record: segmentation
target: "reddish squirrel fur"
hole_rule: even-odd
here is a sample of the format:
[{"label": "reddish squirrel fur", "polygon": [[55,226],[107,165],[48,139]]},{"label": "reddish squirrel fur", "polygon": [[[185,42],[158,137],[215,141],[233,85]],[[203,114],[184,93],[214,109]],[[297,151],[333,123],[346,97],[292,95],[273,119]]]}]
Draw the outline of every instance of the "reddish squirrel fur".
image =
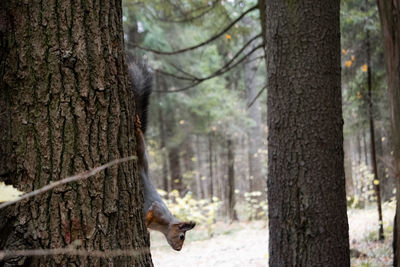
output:
[{"label": "reddish squirrel fur", "polygon": [[158,231],[164,234],[170,246],[177,251],[181,251],[185,238],[186,231],[190,230],[195,226],[195,222],[183,222],[177,219],[169,210],[156,190],[149,177],[147,152],[145,143],[144,134],[146,130],[147,122],[147,110],[149,102],[149,98],[152,90],[152,78],[145,64],[139,60],[135,60],[129,64],[129,73],[136,106],[136,128],[137,152],[139,168],[139,175],[141,176],[144,192],[144,201],[145,221],[147,228]]}]

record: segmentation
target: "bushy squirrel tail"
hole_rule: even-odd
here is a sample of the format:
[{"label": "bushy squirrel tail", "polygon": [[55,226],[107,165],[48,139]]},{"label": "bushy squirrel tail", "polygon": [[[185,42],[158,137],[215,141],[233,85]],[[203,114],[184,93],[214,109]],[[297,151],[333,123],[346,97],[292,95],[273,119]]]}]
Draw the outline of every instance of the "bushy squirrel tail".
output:
[{"label": "bushy squirrel tail", "polygon": [[133,91],[136,109],[136,114],[140,121],[140,128],[143,134],[146,132],[147,124],[147,116],[149,103],[149,99],[152,91],[153,83],[153,77],[146,63],[143,59],[137,58],[132,59],[128,59],[128,66],[129,76],[131,83],[131,90]]}]

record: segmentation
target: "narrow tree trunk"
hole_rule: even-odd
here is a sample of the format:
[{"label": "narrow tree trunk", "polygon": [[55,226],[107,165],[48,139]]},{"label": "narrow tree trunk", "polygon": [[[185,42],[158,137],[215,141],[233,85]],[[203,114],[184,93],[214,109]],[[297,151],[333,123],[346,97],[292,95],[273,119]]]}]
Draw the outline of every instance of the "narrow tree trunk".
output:
[{"label": "narrow tree trunk", "polygon": [[174,147],[169,149],[168,154],[171,178],[171,190],[176,190],[178,191],[181,196],[184,190],[184,186],[182,180],[182,176],[180,160],[180,150]]},{"label": "narrow tree trunk", "polygon": [[204,186],[204,182],[202,179],[203,175],[203,170],[201,156],[201,150],[200,137],[198,136],[196,136],[196,144],[197,170],[198,168],[197,175],[197,180],[198,196],[199,199],[204,198],[208,198],[208,192],[206,188]]},{"label": "narrow tree trunk", "polygon": [[[125,57],[122,27],[122,10],[120,1],[106,1],[100,4],[89,0],[81,2],[69,1],[43,1],[31,0],[26,2],[1,0],[0,5],[0,110],[0,173],[22,191],[29,192],[50,183],[116,159],[134,155],[136,150],[134,101],[129,86]],[[20,202],[0,211],[0,250],[45,249],[65,248],[79,242],[81,250],[114,250],[137,249],[138,253],[127,256],[102,258],[61,255],[42,257],[17,257],[3,261],[0,265],[9,266],[152,266],[148,250],[149,242],[143,215],[143,195],[135,161],[131,161],[111,168],[88,179],[60,186],[48,192]]]},{"label": "narrow tree trunk", "polygon": [[268,146],[268,184],[269,222],[269,244],[270,266],[350,266],[348,227],[346,208],[345,183],[343,160],[343,127],[341,100],[340,65],[340,45],[339,0],[311,0],[309,1],[265,1],[266,35],[268,98],[268,127],[269,131]]},{"label": "narrow tree trunk", "polygon": [[362,132],[363,145],[364,151],[364,160],[365,166],[369,166],[368,162],[368,158],[367,139],[365,130],[363,127]]},{"label": "narrow tree trunk", "polygon": [[[373,114],[372,89],[371,61],[371,50],[370,45],[369,30],[367,30],[366,35],[366,41],[367,63],[368,67],[367,72],[368,99],[368,106],[370,135],[371,141],[370,140],[371,146],[371,163],[374,175],[374,180],[373,182],[377,201],[379,229],[379,240],[383,241],[384,239],[383,227],[382,212],[381,199],[380,184],[380,180],[378,174],[376,155],[375,140],[375,135]],[[366,3],[367,6],[367,0]]]},{"label": "narrow tree trunk", "polygon": [[360,133],[358,132],[356,137],[357,143],[357,162],[358,164],[356,165],[360,166],[362,162],[362,155],[361,140]]},{"label": "narrow tree trunk", "polygon": [[212,134],[209,134],[208,138],[208,142],[209,162],[209,196],[212,202],[214,194],[213,177],[213,149]]},{"label": "narrow tree trunk", "polygon": [[[160,140],[160,149],[162,156],[162,184],[163,188],[162,188],[165,192],[169,193],[168,178],[168,170],[167,155],[166,150],[167,152],[166,143],[165,122],[163,109],[161,105],[162,97],[161,93],[159,93],[158,96],[159,105],[158,106],[159,130]],[[166,88],[164,80],[158,75],[156,75],[157,80],[157,84],[162,90],[166,90]],[[166,196],[168,197],[168,193]]]},{"label": "narrow tree trunk", "polygon": [[177,124],[175,116],[176,108],[172,106],[167,106],[165,113],[169,115],[165,117],[165,136],[167,141],[171,142],[167,150],[170,175],[170,187],[171,191],[173,190],[177,190],[181,196],[185,188],[183,184],[182,177],[181,160],[180,162],[181,154],[180,143],[173,142],[174,138],[176,135],[176,124]]},{"label": "narrow tree trunk", "polygon": [[230,223],[231,223],[235,220],[237,220],[237,216],[235,210],[235,180],[234,165],[235,161],[234,154],[233,140],[229,138],[227,141],[227,151],[228,173],[228,215]]},{"label": "narrow tree trunk", "polygon": [[346,189],[346,196],[349,197],[353,197],[355,193],[354,190],[354,185],[352,169],[352,165],[351,148],[351,143],[349,138],[344,138],[344,165],[345,169]]},{"label": "narrow tree trunk", "polygon": [[[400,0],[377,0],[378,7],[382,28],[385,51],[385,57],[390,103],[392,132],[395,167],[396,199],[398,204],[400,201]],[[395,220],[394,227],[394,239],[393,243],[394,253],[394,266],[400,266],[400,220]],[[400,214],[400,205],[397,204],[396,209],[396,217],[399,218]]]}]

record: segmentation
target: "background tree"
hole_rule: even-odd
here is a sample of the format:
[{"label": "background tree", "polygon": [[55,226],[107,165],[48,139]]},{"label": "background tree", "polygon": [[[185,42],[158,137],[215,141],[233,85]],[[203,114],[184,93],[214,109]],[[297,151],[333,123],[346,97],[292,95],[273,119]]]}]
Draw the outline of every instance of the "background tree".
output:
[{"label": "background tree", "polygon": [[265,26],[265,35],[267,56],[268,120],[268,193],[270,245],[269,243],[270,266],[316,265],[327,266],[349,266],[350,262],[343,159],[343,142],[340,79],[340,48],[339,1],[265,1]]},{"label": "background tree", "polygon": [[[391,127],[392,131],[394,156],[395,182],[397,191],[395,196],[398,204],[400,200],[400,181],[399,177],[400,169],[400,2],[396,0],[390,1],[377,0],[378,7],[382,28],[385,51],[385,58],[387,74],[388,86],[390,101]],[[399,218],[400,210],[400,205],[397,204],[395,221],[394,226],[394,236],[393,240],[394,256],[394,266],[400,266],[399,257],[400,259],[400,222]]]},{"label": "background tree", "polygon": [[[134,105],[127,74],[122,26],[122,9],[120,1],[101,3],[86,1],[81,3],[48,1],[30,1],[25,3],[3,0],[0,4],[1,86],[0,94],[1,152],[0,172],[2,179],[23,191],[28,192],[60,179],[119,158],[127,157],[135,153],[134,124]],[[51,249],[77,245],[86,250],[100,250],[131,249],[139,251],[130,255],[111,258],[98,258],[61,255],[50,257],[19,257],[8,259],[2,264],[31,266],[78,265],[152,266],[151,258],[148,251],[149,241],[143,219],[143,196],[135,162],[131,161],[111,168],[87,180],[61,186],[49,192],[21,202],[0,211],[0,249],[14,250],[29,249]]]}]

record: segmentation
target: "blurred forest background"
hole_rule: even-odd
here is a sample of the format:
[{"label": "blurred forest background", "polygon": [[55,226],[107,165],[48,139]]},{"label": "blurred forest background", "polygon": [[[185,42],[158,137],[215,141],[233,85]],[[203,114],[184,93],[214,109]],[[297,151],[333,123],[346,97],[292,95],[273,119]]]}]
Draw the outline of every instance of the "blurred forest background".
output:
[{"label": "blurred forest background", "polygon": [[[0,77],[0,190],[0,238],[0,266],[45,266],[82,265],[151,266],[153,260],[156,266],[265,266],[268,260],[271,266],[348,266],[350,253],[352,266],[400,266],[400,220],[393,220],[400,212],[399,200],[400,140],[399,46],[400,42],[400,1],[372,0],[340,0],[340,49],[339,44],[339,1],[193,0],[124,0],[120,1],[54,1],[0,2]],[[140,160],[142,146],[136,142],[139,135],[131,89],[125,63],[125,50],[129,61],[144,62],[152,74],[154,87],[150,102],[146,140],[151,179],[172,213],[182,220],[194,220],[198,226],[186,236],[181,232],[178,240],[186,240],[183,251],[173,251],[160,233],[151,231],[150,240],[143,211],[142,180],[146,173],[146,160]],[[170,218],[161,229],[169,232],[176,221]],[[341,103],[339,91],[341,60]]]},{"label": "blurred forest background", "polygon": [[[267,148],[265,59],[262,44],[261,27],[258,9],[253,9],[257,1],[216,0],[212,1],[192,1],[124,0],[123,15],[127,54],[142,55],[154,71],[155,92],[151,98],[149,130],[146,137],[151,161],[150,168],[151,178],[174,212],[184,218],[196,220],[206,227],[211,237],[216,222],[267,220],[266,190]],[[375,0],[341,0],[342,91],[346,185],[346,191],[349,211],[360,209],[368,210],[370,217],[362,223],[374,225],[372,232],[363,233],[368,241],[383,240],[383,227],[386,237],[391,238],[395,194],[393,154],[391,147],[390,119],[383,45],[379,15]],[[387,265],[391,258],[390,241],[386,241],[382,251]],[[391,215],[383,223],[382,206]],[[358,241],[353,238],[353,248]],[[359,262],[369,262],[368,257]],[[364,252],[355,256],[367,256]],[[360,216],[350,216],[350,220]]]}]

